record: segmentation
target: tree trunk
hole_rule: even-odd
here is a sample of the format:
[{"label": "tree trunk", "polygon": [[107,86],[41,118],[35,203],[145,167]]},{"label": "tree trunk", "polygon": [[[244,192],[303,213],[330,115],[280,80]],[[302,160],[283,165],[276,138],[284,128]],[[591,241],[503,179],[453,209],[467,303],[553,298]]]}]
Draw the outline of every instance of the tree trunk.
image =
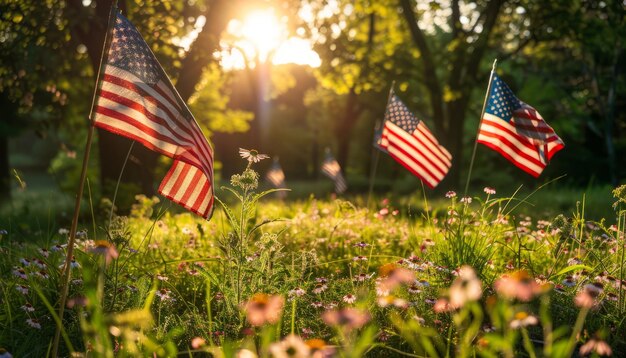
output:
[{"label": "tree trunk", "polygon": [[[210,4],[205,15],[207,19],[206,24],[192,45],[187,55],[183,60],[177,83],[177,89],[184,102],[195,92],[195,87],[200,80],[204,67],[210,60],[214,51],[218,48],[220,36],[231,17],[229,13],[234,1],[216,0]],[[98,143],[101,172],[101,179],[104,195],[113,195],[111,191],[114,186],[108,184],[117,182],[123,165],[132,141],[103,130],[98,129]],[[140,145],[135,145],[123,172],[122,182],[136,184],[146,196],[154,194],[154,172],[160,155]],[[98,0],[96,4],[96,15],[87,28],[79,25],[72,27],[73,32],[86,47],[95,73],[99,66],[108,16],[113,0]],[[80,0],[69,0],[67,17],[71,17],[84,15],[84,7]],[[125,9],[125,1],[120,1],[119,5],[120,9]]]},{"label": "tree trunk", "polygon": [[621,45],[619,42],[615,47],[614,57],[611,80],[607,100],[607,108],[604,115],[605,119],[604,134],[607,153],[607,158],[611,183],[614,187],[618,185],[618,180],[616,162],[616,156],[615,147],[613,139],[614,119],[616,95],[616,87],[618,79],[620,67],[619,66],[619,60],[622,53]]},{"label": "tree trunk", "polygon": [[346,105],[343,118],[340,121],[336,129],[336,135],[338,146],[337,160],[343,171],[345,172],[347,168],[349,159],[350,135],[355,124],[359,116],[360,112],[358,104],[358,99],[354,88],[352,88],[347,96]]},{"label": "tree trunk", "polygon": [[453,158],[453,164],[442,186],[442,190],[451,189],[460,189],[462,168],[464,168],[463,157],[464,147],[463,143],[464,131],[463,132],[469,94],[463,96],[452,102],[449,102],[447,108],[448,119],[451,124],[448,130],[447,143],[447,147]]},{"label": "tree trunk", "polygon": [[11,197],[10,180],[9,149],[8,146],[8,139],[5,135],[0,135],[0,200],[4,201],[6,200],[10,200]]}]

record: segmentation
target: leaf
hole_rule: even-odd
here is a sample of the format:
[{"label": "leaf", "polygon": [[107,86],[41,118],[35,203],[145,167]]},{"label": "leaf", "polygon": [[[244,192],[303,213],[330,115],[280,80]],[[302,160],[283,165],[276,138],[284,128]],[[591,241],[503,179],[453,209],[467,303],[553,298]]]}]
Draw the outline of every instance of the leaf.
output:
[{"label": "leaf", "polygon": [[590,267],[585,265],[579,264],[581,265],[575,265],[566,267],[555,274],[554,276],[559,276],[572,271],[581,270],[586,270],[590,271],[594,270]]},{"label": "leaf", "polygon": [[229,187],[223,186],[222,185],[221,189],[224,190],[228,191],[234,195],[240,202],[243,202],[244,200],[243,196],[233,189]]},{"label": "leaf", "polygon": [[222,201],[216,196],[215,198],[220,204],[223,208],[229,222],[234,231],[239,235],[241,234],[239,226],[240,227],[239,223],[231,209]]},{"label": "leaf", "polygon": [[250,203],[251,205],[257,202],[258,200],[267,195],[276,192],[287,191],[291,191],[291,189],[282,188],[278,188],[276,189],[270,189],[262,192],[255,195],[250,199]]}]

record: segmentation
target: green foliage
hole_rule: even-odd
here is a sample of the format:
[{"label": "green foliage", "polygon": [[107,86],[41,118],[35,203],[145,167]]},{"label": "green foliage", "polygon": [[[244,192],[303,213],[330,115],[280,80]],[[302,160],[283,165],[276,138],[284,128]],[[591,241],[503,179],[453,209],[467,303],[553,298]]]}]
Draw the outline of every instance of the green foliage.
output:
[{"label": "green foliage", "polygon": [[[62,341],[63,353],[72,350],[100,356],[170,355],[198,350],[228,356],[243,348],[264,356],[289,344],[305,346],[303,340],[316,338],[324,341],[310,342],[344,356],[385,356],[404,353],[426,356],[528,356],[566,357],[583,350],[586,342],[607,342],[617,357],[626,350],[626,343],[619,333],[624,327],[621,319],[626,303],[621,282],[624,276],[624,213],[616,206],[617,219],[589,222],[584,199],[575,213],[561,215],[548,222],[512,212],[520,197],[501,198],[492,193],[472,200],[453,198],[444,200],[440,210],[416,212],[407,205],[384,201],[371,211],[343,200],[329,202],[312,198],[287,205],[276,202],[259,203],[261,198],[272,191],[256,193],[257,175],[250,166],[231,180],[233,185],[226,190],[236,199],[209,223],[187,214],[171,215],[158,199],[139,196],[128,217],[114,215],[112,223],[98,218],[98,232],[80,231],[70,289],[71,307],[66,310],[63,327],[69,343]],[[1,260],[2,326],[0,337],[5,349],[17,356],[31,352],[44,356],[54,330],[54,314],[67,230],[38,234],[14,226],[0,233]],[[248,303],[260,294],[287,298],[274,320],[255,327]],[[621,188],[615,191],[616,200],[621,200]],[[286,222],[274,223],[277,217],[287,218]],[[38,323],[41,329],[28,325]]]}]

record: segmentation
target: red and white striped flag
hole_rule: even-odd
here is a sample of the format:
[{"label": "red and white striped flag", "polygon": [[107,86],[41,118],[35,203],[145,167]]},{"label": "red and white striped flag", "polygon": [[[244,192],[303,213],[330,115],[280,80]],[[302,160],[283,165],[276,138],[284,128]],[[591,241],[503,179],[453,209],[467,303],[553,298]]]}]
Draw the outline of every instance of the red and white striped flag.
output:
[{"label": "red and white striped flag", "polygon": [[534,108],[518,99],[506,84],[494,72],[488,99],[485,108],[485,113],[479,129],[478,142],[485,145],[494,150],[518,167],[534,177],[538,177],[547,165],[554,154],[564,148],[564,143]]},{"label": "red and white striped flag", "polygon": [[104,64],[104,72],[99,89],[94,118],[95,126],[139,142],[148,148],[174,159],[173,165],[161,183],[158,192],[191,211],[209,219],[212,213],[214,200],[213,189],[213,151],[190,111],[180,97],[150,49],[134,26],[118,12],[112,32],[111,44]]},{"label": "red and white striped flag", "polygon": [[420,179],[431,189],[437,186],[448,172],[451,166],[452,155],[437,141],[423,121],[419,120],[392,91],[386,110],[384,123],[381,137],[378,143],[378,147],[385,151],[399,163]]}]

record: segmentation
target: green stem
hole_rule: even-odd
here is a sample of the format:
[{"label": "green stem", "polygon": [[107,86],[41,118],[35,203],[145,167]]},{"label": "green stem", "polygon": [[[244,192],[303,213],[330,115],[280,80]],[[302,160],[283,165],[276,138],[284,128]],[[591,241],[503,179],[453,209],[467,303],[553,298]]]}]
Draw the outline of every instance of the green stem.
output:
[{"label": "green stem", "polygon": [[291,320],[291,333],[292,335],[295,334],[295,326],[296,308],[297,304],[296,301],[296,297],[294,296],[292,301]]},{"label": "green stem", "polygon": [[574,326],[574,328],[568,342],[568,349],[566,352],[565,357],[569,357],[573,355],[572,354],[576,345],[578,335],[582,329],[586,317],[589,311],[589,308],[583,307],[580,311]]},{"label": "green stem", "polygon": [[528,353],[530,357],[531,358],[536,358],[536,356],[534,348],[530,340],[527,329],[523,326],[521,330],[522,332],[523,340],[523,344],[525,349]]}]

